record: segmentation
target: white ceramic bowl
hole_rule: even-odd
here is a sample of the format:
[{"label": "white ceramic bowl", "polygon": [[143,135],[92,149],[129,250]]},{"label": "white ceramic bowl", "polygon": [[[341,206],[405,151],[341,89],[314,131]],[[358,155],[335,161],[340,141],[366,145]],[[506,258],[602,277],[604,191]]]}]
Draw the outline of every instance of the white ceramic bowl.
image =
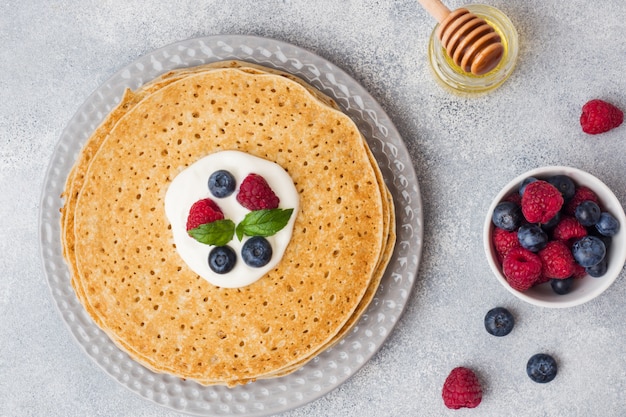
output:
[{"label": "white ceramic bowl", "polygon": [[[602,182],[593,175],[575,168],[560,166],[550,166],[535,169],[522,174],[507,184],[497,195],[490,206],[483,226],[483,243],[488,262],[498,281],[508,290],[517,297],[532,304],[543,307],[562,308],[576,306],[591,300],[606,290],[619,276],[626,260],[626,218],[623,207],[612,191]],[[574,280],[573,286],[570,292],[563,295],[559,295],[553,292],[549,283],[535,286],[524,292],[515,290],[508,284],[497,259],[491,236],[493,231],[492,214],[497,204],[510,193],[517,192],[520,184],[524,179],[531,176],[541,180],[554,175],[567,175],[579,186],[586,186],[596,193],[600,201],[602,209],[611,213],[620,222],[620,231],[613,237],[608,254],[608,270],[603,276],[596,278],[589,276]]]}]

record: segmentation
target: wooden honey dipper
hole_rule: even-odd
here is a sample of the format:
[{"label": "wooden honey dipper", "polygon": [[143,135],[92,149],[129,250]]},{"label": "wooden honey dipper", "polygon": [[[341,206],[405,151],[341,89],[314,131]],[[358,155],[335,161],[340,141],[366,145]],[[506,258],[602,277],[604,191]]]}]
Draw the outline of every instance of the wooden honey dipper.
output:
[{"label": "wooden honey dipper", "polygon": [[470,72],[475,75],[482,75],[494,69],[503,57],[504,51],[500,36],[485,20],[475,15],[465,8],[460,8],[452,12],[438,0],[418,0],[425,10],[439,22],[439,26],[437,30],[437,35],[448,55],[454,62],[466,72]]}]

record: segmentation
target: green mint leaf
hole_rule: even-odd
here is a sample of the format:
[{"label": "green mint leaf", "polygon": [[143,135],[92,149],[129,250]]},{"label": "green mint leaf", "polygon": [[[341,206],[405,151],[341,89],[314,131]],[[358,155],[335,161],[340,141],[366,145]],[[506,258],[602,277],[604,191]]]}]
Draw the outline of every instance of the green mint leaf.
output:
[{"label": "green mint leaf", "polygon": [[235,225],[233,221],[228,219],[219,220],[209,223],[203,224],[195,228],[188,231],[188,234],[199,242],[204,244],[218,246],[222,246],[228,243],[233,237],[235,230]]},{"label": "green mint leaf", "polygon": [[244,234],[244,229],[245,225],[244,224],[245,218],[244,221],[240,222],[237,226],[235,232],[238,239],[240,242],[243,238]]},{"label": "green mint leaf", "polygon": [[236,226],[236,234],[239,240],[241,241],[244,235],[251,236],[261,236],[266,237],[274,235],[286,226],[293,212],[293,209],[280,209],[272,209],[256,210],[248,213],[240,223]]}]

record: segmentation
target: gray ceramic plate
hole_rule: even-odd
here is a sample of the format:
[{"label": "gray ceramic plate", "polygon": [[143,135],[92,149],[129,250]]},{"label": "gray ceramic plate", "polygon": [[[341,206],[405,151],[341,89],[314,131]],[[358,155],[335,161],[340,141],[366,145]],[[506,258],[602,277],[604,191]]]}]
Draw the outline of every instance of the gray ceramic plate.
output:
[{"label": "gray ceramic plate", "polygon": [[[405,145],[391,121],[374,99],[354,80],[333,64],[301,48],[271,39],[233,35],[191,39],[155,50],[123,68],[95,91],[79,109],[62,133],[47,171],[40,208],[40,240],[43,265],[52,296],[65,323],[85,352],[109,375],[138,395],[169,408],[188,414],[206,416],[266,416],[292,409],[319,398],[340,385],[361,368],[383,344],[401,315],[412,289],[421,255],[423,226],[421,198],[417,178]],[[351,332],[339,343],[321,354],[299,370],[285,377],[260,381],[231,389],[220,386],[207,387],[168,375],[153,373],[137,363],[115,345],[92,321],[76,297],[70,283],[70,275],[62,255],[60,241],[60,208],[63,202],[60,198],[67,176],[83,145],[95,129],[120,100],[126,88],[134,89],[168,70],[230,59],[242,60],[286,71],[300,77],[334,99],[356,123],[368,142],[381,168],[396,205],[398,235],[396,249],[374,300]]]}]

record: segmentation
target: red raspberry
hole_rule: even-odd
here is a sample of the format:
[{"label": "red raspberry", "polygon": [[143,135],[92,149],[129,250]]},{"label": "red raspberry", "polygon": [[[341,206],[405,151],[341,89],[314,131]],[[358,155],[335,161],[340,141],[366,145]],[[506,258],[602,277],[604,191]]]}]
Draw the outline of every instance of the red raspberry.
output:
[{"label": "red raspberry", "polygon": [[599,99],[595,99],[586,103],[582,108],[582,113],[580,117],[580,122],[583,132],[590,134],[598,134],[606,132],[621,125],[624,117],[622,110],[611,104]]},{"label": "red raspberry", "polygon": [[534,286],[540,285],[550,281],[552,279],[546,276],[542,273],[533,285]]},{"label": "red raspberry", "polygon": [[242,182],[236,198],[241,205],[249,210],[273,209],[278,207],[279,203],[279,199],[264,178],[257,174],[251,173]]},{"label": "red raspberry", "polygon": [[585,277],[587,274],[585,267],[584,267],[579,264],[575,262],[574,265],[574,271],[572,275],[575,279],[579,279]]},{"label": "red raspberry", "polygon": [[458,367],[453,369],[445,380],[442,391],[442,396],[445,406],[451,409],[468,408],[474,408],[478,406],[482,399],[482,389],[479,381],[473,370],[463,367]]},{"label": "red raspberry", "polygon": [[564,200],[559,190],[551,184],[542,180],[537,180],[527,185],[522,198],[522,212],[527,221],[531,223],[545,223],[552,219],[560,210],[564,202]]},{"label": "red raspberry", "polygon": [[577,187],[574,195],[570,201],[565,205],[565,213],[574,217],[575,211],[579,204],[585,201],[592,201],[599,205],[599,199],[594,191],[585,186]]},{"label": "red raspberry", "polygon": [[552,234],[554,240],[558,240],[562,241],[569,246],[573,241],[583,237],[587,235],[587,231],[585,227],[580,224],[576,218],[569,216],[564,216],[555,227]]},{"label": "red raspberry", "polygon": [[190,209],[186,225],[186,230],[188,231],[197,227],[203,224],[210,223],[215,221],[224,219],[224,214],[218,205],[212,200],[207,198],[195,202]]},{"label": "red raspberry", "polygon": [[574,267],[575,261],[571,252],[563,241],[549,241],[545,248],[538,252],[538,253],[543,265],[543,275],[547,278],[564,279],[570,277],[574,272]]},{"label": "red raspberry", "polygon": [[509,251],[513,248],[521,246],[518,239],[517,235],[517,231],[510,232],[500,228],[494,228],[492,236],[494,247],[497,253],[500,263]]},{"label": "red raspberry", "polygon": [[503,264],[503,272],[510,286],[519,291],[525,291],[534,285],[541,276],[542,272],[542,262],[538,255],[521,247],[511,249],[504,259]]}]

